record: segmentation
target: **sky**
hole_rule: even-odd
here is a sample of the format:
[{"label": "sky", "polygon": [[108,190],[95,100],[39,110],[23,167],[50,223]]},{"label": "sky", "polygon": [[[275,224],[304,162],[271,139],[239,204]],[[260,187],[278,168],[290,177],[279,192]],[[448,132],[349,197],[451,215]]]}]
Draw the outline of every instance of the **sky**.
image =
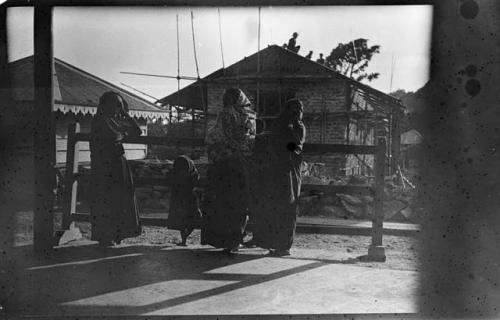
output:
[{"label": "sky", "polygon": [[[54,56],[64,61],[133,92],[139,93],[121,84],[128,85],[158,99],[177,91],[177,79],[159,78],[121,74],[122,71],[177,76],[178,65],[182,76],[197,76],[196,71],[191,24],[191,11],[193,15],[195,43],[200,76],[205,76],[222,67],[221,36],[225,67],[258,51],[259,7],[220,7],[221,34],[219,31],[219,16],[217,7],[126,7],[122,8],[90,7],[60,7],[54,9],[53,31],[54,41]],[[424,85],[429,79],[430,45],[432,22],[432,6],[296,6],[292,7],[261,7],[260,19],[261,23],[260,49],[272,44],[283,45],[294,31],[300,33],[296,43],[301,46],[300,54],[305,55],[312,49],[314,61],[320,52],[326,56],[339,43],[345,43],[357,38],[369,39],[368,45],[381,45],[380,53],[372,58],[367,71],[380,73],[379,78],[366,84],[385,93],[399,89],[415,91]],[[33,8],[8,8],[8,21],[9,61],[14,61],[33,54]],[[177,61],[177,14],[179,22],[179,65]],[[180,88],[192,82],[181,79]],[[149,100],[147,96],[138,94]]]}]

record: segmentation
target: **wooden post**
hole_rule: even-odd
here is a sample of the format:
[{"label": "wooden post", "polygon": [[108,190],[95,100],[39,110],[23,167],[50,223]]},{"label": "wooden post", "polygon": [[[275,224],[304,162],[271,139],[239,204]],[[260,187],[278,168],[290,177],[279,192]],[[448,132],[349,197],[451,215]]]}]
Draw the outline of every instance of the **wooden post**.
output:
[{"label": "wooden post", "polygon": [[195,131],[196,133],[195,127],[196,123],[195,122],[195,109],[196,108],[192,107],[191,111],[192,123],[191,122],[192,129],[191,127],[192,131],[192,138],[196,137],[195,136]]},{"label": "wooden post", "polygon": [[52,111],[53,97],[53,54],[52,31],[52,7],[43,0],[35,2],[34,7],[34,126],[34,165],[35,169],[34,180],[35,184],[34,209],[34,250],[46,253],[53,247],[53,222],[54,214],[53,210],[55,182],[55,138],[54,119]]},{"label": "wooden post", "polygon": [[[8,49],[7,26],[7,6],[4,4],[0,6],[0,101],[2,101],[0,108],[0,136],[3,137],[2,142],[2,154],[0,157],[0,165],[3,175],[10,169],[11,169],[16,156],[14,155],[14,161],[10,160],[10,152],[15,144],[14,140],[9,138],[12,133],[10,121],[12,120],[7,109],[15,106],[11,100],[10,83],[8,65]],[[11,210],[10,202],[7,198],[9,185],[4,179],[0,189],[0,252],[2,252],[2,257],[0,260],[0,282],[2,284],[0,292],[5,293],[9,291],[14,292],[16,281],[14,275],[16,274],[17,260],[19,256],[15,254],[14,241],[14,235],[13,228],[15,219],[14,214],[15,210]]]},{"label": "wooden post", "polygon": [[63,202],[63,212],[62,229],[67,230],[72,222],[71,215],[76,213],[78,181],[76,175],[78,174],[79,152],[79,147],[76,138],[76,134],[80,132],[80,124],[77,122],[69,125],[68,130],[67,142],[66,161],[65,190]]},{"label": "wooden post", "polygon": [[391,163],[393,170],[392,172],[396,172],[400,164],[400,142],[401,138],[400,127],[400,111],[396,109],[393,109],[392,124],[392,134],[391,141],[392,139],[391,147],[392,163]]},{"label": "wooden post", "polygon": [[385,166],[386,144],[385,139],[379,137],[377,153],[375,159],[375,196],[374,203],[375,203],[372,222],[372,242],[368,251],[368,258],[373,261],[386,261],[385,250],[382,244],[383,232],[383,221],[384,217],[383,210],[384,184]]},{"label": "wooden post", "polygon": [[202,90],[202,96],[203,100],[202,100],[204,116],[205,120],[204,127],[204,134],[203,139],[205,139],[207,137],[208,129],[209,113],[208,115],[208,89],[207,85],[203,85]]}]

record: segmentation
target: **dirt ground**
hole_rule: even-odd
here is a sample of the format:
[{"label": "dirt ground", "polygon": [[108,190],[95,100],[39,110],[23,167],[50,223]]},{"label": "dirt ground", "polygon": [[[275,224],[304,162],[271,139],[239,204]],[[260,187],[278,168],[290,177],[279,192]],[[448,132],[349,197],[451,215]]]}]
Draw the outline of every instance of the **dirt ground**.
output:
[{"label": "dirt ground", "polygon": [[[294,256],[294,250],[303,252],[306,249],[310,250],[313,257],[316,251],[318,255],[324,256],[326,252],[331,252],[331,254],[343,258],[354,258],[366,255],[371,239],[369,236],[360,236],[325,234],[304,234],[298,233],[295,237],[293,246],[291,252]],[[394,236],[384,235],[383,242],[386,249],[387,260],[385,263],[365,262],[356,262],[361,266],[388,269],[418,271],[419,267],[418,254],[418,238],[414,236]],[[143,226],[143,232],[139,237],[125,239],[120,246],[140,245],[145,246],[175,247],[180,238],[179,232],[174,230],[169,230],[165,227],[147,226]],[[32,212],[21,212],[16,214],[15,245],[24,245],[31,244],[32,240]],[[188,246],[199,246],[200,240],[200,230],[195,230],[188,239]],[[77,225],[86,239],[90,239],[90,223],[79,222]]]}]

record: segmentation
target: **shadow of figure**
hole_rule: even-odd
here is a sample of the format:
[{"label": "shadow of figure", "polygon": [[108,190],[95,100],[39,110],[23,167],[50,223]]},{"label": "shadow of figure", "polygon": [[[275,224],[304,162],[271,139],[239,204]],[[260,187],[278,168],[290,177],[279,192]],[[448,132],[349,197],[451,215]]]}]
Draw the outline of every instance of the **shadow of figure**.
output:
[{"label": "shadow of figure", "polygon": [[[233,255],[227,255],[212,249],[166,249],[159,247],[138,246],[105,248],[94,245],[77,247],[59,248],[50,256],[33,256],[30,246],[16,248],[16,256],[17,260],[14,289],[5,306],[7,314],[20,314],[85,315],[142,314],[199,300],[296,274],[333,263],[356,263],[356,259],[349,260],[305,259],[300,265],[294,264],[287,268],[284,261],[274,264],[280,266],[279,270],[272,270],[268,273],[256,272],[254,268],[244,263],[268,257],[261,254],[255,254],[255,250],[248,253],[243,252]],[[138,295],[137,305],[123,305],[119,300],[122,295]],[[219,283],[211,287],[188,287],[194,283]],[[219,268],[236,268],[243,272],[221,272]],[[148,290],[153,292],[167,290],[168,294],[151,296]],[[146,292],[143,297],[137,292]],[[288,257],[289,260],[298,258]]]}]

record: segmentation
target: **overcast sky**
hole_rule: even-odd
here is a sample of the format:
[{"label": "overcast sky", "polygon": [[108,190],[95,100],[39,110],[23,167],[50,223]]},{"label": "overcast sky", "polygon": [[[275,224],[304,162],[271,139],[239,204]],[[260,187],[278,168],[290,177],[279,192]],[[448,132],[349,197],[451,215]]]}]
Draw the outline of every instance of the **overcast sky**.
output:
[{"label": "overcast sky", "polygon": [[[190,11],[193,11],[197,54],[201,78],[222,67],[217,8],[160,7],[148,8],[54,8],[54,56],[115,84],[125,83],[158,98],[163,97],[177,90],[177,81],[173,79],[146,77],[120,74],[120,70],[177,76],[176,14],[179,14],[180,54],[180,74],[188,76],[196,76],[192,39]],[[432,22],[432,8],[428,6],[332,6],[328,7],[261,7],[261,48],[271,44],[283,45],[295,30],[299,35],[297,43],[301,46],[300,54],[305,55],[312,49],[314,61],[320,52],[326,55],[338,44],[360,37],[369,39],[368,45],[381,45],[381,53],[375,56],[369,66],[368,71],[381,73],[380,78],[366,84],[384,92],[389,92],[393,56],[395,61],[393,72],[392,91],[399,88],[412,92],[423,86],[429,77],[430,42]],[[258,47],[258,7],[235,8],[224,7],[220,9],[221,19],[223,52],[226,66],[256,52]],[[33,54],[33,10],[29,8],[8,8],[9,61],[12,61]],[[181,87],[188,85],[190,81],[181,81]]]}]

